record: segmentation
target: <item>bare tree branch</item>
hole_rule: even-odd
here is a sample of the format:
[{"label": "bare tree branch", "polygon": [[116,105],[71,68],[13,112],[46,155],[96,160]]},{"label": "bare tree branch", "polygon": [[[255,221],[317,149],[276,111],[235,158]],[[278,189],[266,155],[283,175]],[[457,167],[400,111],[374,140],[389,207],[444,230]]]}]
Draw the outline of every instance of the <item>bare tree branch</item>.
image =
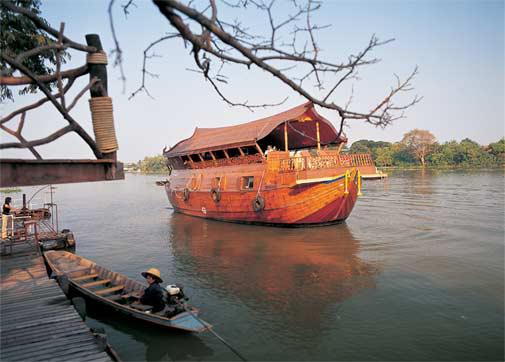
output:
[{"label": "bare tree branch", "polygon": [[[17,77],[11,76],[0,76],[0,85],[15,86],[19,86],[37,83],[33,79],[27,76],[21,76]],[[61,78],[72,78],[74,79],[78,77],[86,74],[89,72],[87,64],[80,67],[61,72]],[[57,80],[57,74],[50,74],[48,75],[42,75],[36,76],[40,81],[44,83],[49,83],[53,82]],[[22,63],[20,62],[16,60],[17,63]]]},{"label": "bare tree branch", "polygon": [[125,15],[126,18],[130,13],[129,10],[130,5],[131,6],[137,7],[137,5],[132,1],[134,0],[129,0],[125,5],[121,5],[122,9],[123,7],[123,11]]},{"label": "bare tree branch", "polygon": [[28,148],[37,159],[42,159],[41,155],[35,150],[35,149],[21,134],[24,124],[25,117],[26,113],[24,111],[21,116],[20,122],[19,122],[17,131],[13,131],[7,127],[3,125],[0,125],[0,128],[4,130],[18,139],[23,148]]},{"label": "bare tree branch", "polygon": [[94,140],[70,115],[58,102],[54,95],[50,91],[44,83],[35,75],[23,65],[17,62],[13,59],[6,55],[5,53],[0,54],[1,58],[13,67],[23,73],[34,81],[42,92],[46,95],[54,106],[61,114],[65,120],[67,120],[73,131],[74,131],[86,142],[93,152],[97,158],[102,158],[102,154],[99,150]]},{"label": "bare tree branch", "polygon": [[141,84],[138,89],[133,92],[129,97],[129,100],[136,96],[139,92],[144,91],[148,96],[152,98],[146,87],[145,78],[146,74],[151,74],[147,70],[146,64],[147,60],[151,57],[148,53],[153,47],[166,40],[172,39],[176,37],[180,37],[180,34],[170,34],[160,38],[153,42],[144,50],[143,55],[142,79]]},{"label": "bare tree branch", "polygon": [[22,62],[27,58],[34,56],[49,50],[64,50],[68,48],[68,46],[67,45],[57,44],[51,44],[47,45],[44,45],[30,50],[22,53],[16,56],[16,61],[21,62]]},{"label": "bare tree branch", "polygon": [[126,79],[125,74],[123,69],[122,54],[122,50],[120,47],[118,39],[115,30],[113,17],[112,10],[115,0],[110,0],[108,8],[109,20],[115,46],[114,50],[111,53],[111,55],[114,55],[114,67],[119,66],[120,72],[120,79],[123,84],[123,93],[125,92],[126,84]]},{"label": "bare tree branch", "polygon": [[[56,53],[56,67],[57,85],[59,92],[60,100],[62,108],[64,109],[66,108],[65,103],[65,99],[63,89],[61,73],[61,52],[59,49]],[[65,24],[63,21],[60,25],[60,29],[58,37],[58,45],[62,46],[62,41]]]},{"label": "bare tree branch", "polygon": [[[294,11],[279,22],[274,14],[275,0],[248,0],[233,2],[229,0],[220,2],[233,8],[252,6],[265,14],[270,28],[269,37],[251,34],[238,20],[227,22],[219,17],[215,0],[209,0],[209,7],[202,11],[176,0],[153,0],[154,3],[185,41],[191,42],[194,61],[201,73],[211,84],[218,95],[228,104],[249,107],[248,102],[233,102],[226,98],[218,85],[224,78],[221,72],[224,64],[236,64],[246,66],[249,70],[253,65],[267,72],[312,103],[324,108],[336,111],[341,120],[341,132],[347,120],[362,120],[373,125],[383,127],[395,120],[403,117],[403,111],[419,102],[421,98],[416,96],[404,104],[397,105],[392,102],[398,95],[412,90],[411,81],[417,74],[417,66],[404,82],[397,79],[396,85],[378,102],[367,111],[350,110],[350,102],[341,105],[329,99],[347,81],[357,78],[358,69],[379,62],[379,58],[369,57],[376,48],[389,43],[394,39],[380,41],[374,34],[366,47],[355,55],[349,56],[346,62],[338,62],[321,59],[321,50],[317,43],[315,32],[327,27],[313,24],[311,15],[321,7],[320,1],[308,0],[303,5],[296,1],[292,1]],[[291,43],[279,42],[279,31],[290,25],[294,27]],[[302,74],[295,76],[287,73],[298,69],[295,65],[301,65]],[[203,30],[201,34],[197,34],[191,25],[199,25]],[[308,89],[305,83],[309,81],[315,84],[315,91]],[[219,70],[215,72],[213,63],[216,59],[220,63]],[[301,26],[297,23],[303,18],[305,23]],[[289,66],[281,67],[282,62],[288,62]],[[323,89],[328,89],[324,95],[319,94]],[[302,35],[307,39],[303,44]],[[329,88],[325,83],[331,82]]]},{"label": "bare tree branch", "polygon": [[[44,138],[39,139],[28,142],[22,143],[24,142],[16,143],[4,143],[0,144],[0,149],[17,148],[21,148],[32,147],[41,145],[49,143],[53,141],[70,132],[75,131],[74,125],[67,125],[59,130]],[[4,127],[5,126],[0,126],[3,130]]]},{"label": "bare tree branch", "polygon": [[70,112],[72,108],[76,105],[77,101],[98,82],[99,82],[98,78],[94,77],[93,77],[91,81],[77,94],[72,102],[67,108],[67,112]]},{"label": "bare tree branch", "polygon": [[[17,115],[32,109],[34,109],[49,101],[49,97],[45,97],[34,103],[27,106],[21,108],[0,119],[0,124],[4,124]],[[75,80],[75,78],[70,78],[66,85],[63,92],[67,92],[73,84]],[[55,95],[55,97],[59,97],[59,93]]]}]

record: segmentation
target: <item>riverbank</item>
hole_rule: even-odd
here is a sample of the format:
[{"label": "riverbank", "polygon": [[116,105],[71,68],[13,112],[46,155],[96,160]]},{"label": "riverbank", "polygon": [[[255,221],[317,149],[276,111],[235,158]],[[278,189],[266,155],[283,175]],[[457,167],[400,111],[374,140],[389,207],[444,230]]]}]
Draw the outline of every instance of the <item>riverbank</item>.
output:
[{"label": "riverbank", "polygon": [[423,170],[438,170],[442,171],[447,170],[447,171],[451,170],[472,171],[472,170],[477,171],[505,171],[505,165],[501,166],[491,167],[481,166],[483,167],[468,166],[428,166],[424,167],[420,166],[385,166],[377,167],[378,170],[390,171],[401,170],[421,171]]}]

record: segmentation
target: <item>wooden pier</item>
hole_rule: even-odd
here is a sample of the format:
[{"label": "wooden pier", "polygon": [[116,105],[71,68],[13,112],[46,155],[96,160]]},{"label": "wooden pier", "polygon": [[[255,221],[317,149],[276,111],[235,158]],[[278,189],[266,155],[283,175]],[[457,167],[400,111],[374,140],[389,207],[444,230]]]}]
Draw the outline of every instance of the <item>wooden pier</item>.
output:
[{"label": "wooden pier", "polygon": [[12,254],[0,257],[1,272],[0,277],[0,326],[1,330],[0,361],[44,361],[48,360],[57,361],[113,361],[96,339],[62,291],[56,281],[48,277],[43,257],[35,252],[33,248],[28,245],[21,245],[16,247]]}]

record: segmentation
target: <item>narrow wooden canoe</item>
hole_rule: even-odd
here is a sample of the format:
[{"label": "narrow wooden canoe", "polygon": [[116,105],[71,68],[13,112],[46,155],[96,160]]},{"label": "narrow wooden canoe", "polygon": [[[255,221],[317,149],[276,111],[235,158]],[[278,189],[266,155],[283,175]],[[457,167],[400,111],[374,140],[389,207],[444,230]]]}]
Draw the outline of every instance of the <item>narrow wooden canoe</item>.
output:
[{"label": "narrow wooden canoe", "polygon": [[146,285],[100,266],[89,260],[74,254],[64,251],[49,251],[44,254],[49,266],[56,277],[67,276],[70,286],[87,297],[99,303],[104,304],[129,317],[158,325],[162,327],[171,328],[192,332],[201,332],[208,329],[212,326],[199,318],[197,309],[192,307],[186,307],[186,310],[171,317],[166,317],[160,313],[151,313],[149,307],[135,302],[135,296],[145,289]]}]

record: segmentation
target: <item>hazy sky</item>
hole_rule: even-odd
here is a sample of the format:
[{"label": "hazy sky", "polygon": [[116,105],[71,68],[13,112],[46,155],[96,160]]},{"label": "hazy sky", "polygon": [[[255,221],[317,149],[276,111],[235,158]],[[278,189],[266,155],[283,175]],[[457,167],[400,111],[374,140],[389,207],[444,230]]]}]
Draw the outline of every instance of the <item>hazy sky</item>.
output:
[{"label": "hazy sky", "polygon": [[[360,72],[360,80],[354,83],[353,109],[366,112],[394,85],[394,73],[404,78],[417,65],[420,72],[414,82],[415,90],[424,100],[406,113],[407,118],[398,121],[384,130],[354,120],[346,130],[350,143],[360,139],[399,141],[404,133],[416,128],[429,130],[442,142],[470,138],[482,144],[494,142],[505,136],[504,87],[504,1],[337,1],[327,0],[313,18],[313,23],[333,25],[319,34],[319,43],[325,58],[345,61],[349,55],[363,49],[373,33],[381,39],[396,38],[394,42],[373,53],[383,61]],[[223,102],[199,74],[185,70],[195,67],[188,49],[178,40],[162,43],[155,52],[162,57],[152,59],[150,69],[160,77],[147,80],[152,99],[142,93],[129,102],[128,95],[140,85],[143,49],[172,28],[149,0],[135,0],[136,6],[126,20],[119,6],[127,1],[117,0],[115,10],[116,29],[124,55],[124,68],[127,76],[126,91],[123,95],[118,69],[109,64],[109,93],[113,98],[120,159],[126,162],[139,160],[145,156],[159,154],[165,145],[172,145],[193,133],[195,127],[213,127],[241,123],[274,114],[304,102],[302,98],[286,87],[272,80],[272,76],[260,71],[232,70],[229,84],[222,89],[235,100],[256,103],[275,102],[290,96],[283,106],[251,112],[245,109],[230,107]],[[66,22],[65,35],[85,44],[84,34],[99,33],[104,47],[110,53],[113,45],[107,12],[108,0],[45,0],[42,7],[42,14],[55,29],[61,21]],[[50,106],[28,113],[25,128],[27,138],[45,136],[66,123]],[[93,156],[86,145],[76,135],[66,135],[55,143],[37,148],[45,158],[85,158]],[[87,95],[71,113],[92,135]],[[14,102],[2,104],[0,113],[4,114],[42,97],[38,95],[17,97]],[[74,53],[68,68],[84,64],[84,53]],[[264,20],[251,15],[246,19],[252,27],[264,28]],[[2,157],[22,156],[31,158],[30,153],[4,151]],[[333,100],[342,104],[347,101],[348,95],[343,92]],[[282,17],[286,2],[280,0],[276,11]],[[87,75],[74,89],[74,95],[87,83]],[[320,111],[332,121],[338,121],[330,112]],[[223,11],[223,16],[233,19],[231,13]],[[10,140],[2,131],[2,142]]]}]

